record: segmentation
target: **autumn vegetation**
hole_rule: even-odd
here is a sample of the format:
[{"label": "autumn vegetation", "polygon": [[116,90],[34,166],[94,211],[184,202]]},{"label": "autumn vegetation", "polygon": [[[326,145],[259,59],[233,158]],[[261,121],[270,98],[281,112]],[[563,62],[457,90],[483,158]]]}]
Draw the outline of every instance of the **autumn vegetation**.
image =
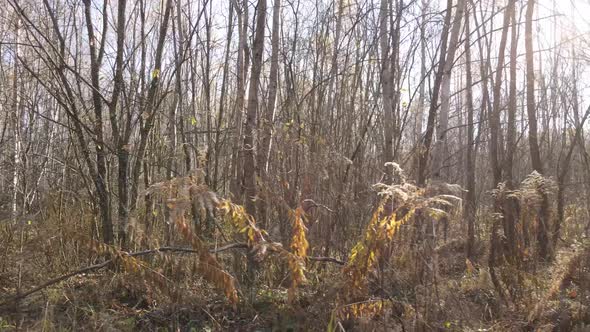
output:
[{"label": "autumn vegetation", "polygon": [[0,331],[588,331],[590,327],[590,168],[587,81],[590,24],[582,16],[590,7],[576,0],[561,6],[554,0],[225,0],[5,0],[0,11]]}]

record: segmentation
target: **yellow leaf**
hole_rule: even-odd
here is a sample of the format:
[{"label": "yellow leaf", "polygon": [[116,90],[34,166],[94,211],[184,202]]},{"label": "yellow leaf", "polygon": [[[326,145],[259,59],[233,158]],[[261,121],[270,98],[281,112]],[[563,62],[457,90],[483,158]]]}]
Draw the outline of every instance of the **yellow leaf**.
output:
[{"label": "yellow leaf", "polygon": [[158,69],[156,69],[152,71],[152,79],[158,79],[160,74],[160,70]]}]

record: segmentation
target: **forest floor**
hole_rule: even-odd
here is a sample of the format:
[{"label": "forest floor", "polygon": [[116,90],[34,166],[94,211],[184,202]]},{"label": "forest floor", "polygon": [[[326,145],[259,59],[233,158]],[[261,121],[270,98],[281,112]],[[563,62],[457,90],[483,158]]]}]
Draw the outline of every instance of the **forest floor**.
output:
[{"label": "forest floor", "polygon": [[[508,268],[497,271],[507,286],[511,276],[518,281],[508,287],[507,298],[501,300],[494,290],[486,264],[488,248],[480,247],[479,259],[473,262],[466,261],[463,240],[451,240],[437,248],[439,259],[439,272],[435,294],[430,298],[431,308],[428,320],[416,314],[421,308],[424,289],[410,286],[403,273],[391,272],[385,282],[371,290],[374,295],[391,300],[395,305],[374,317],[345,321],[335,327],[329,325],[334,312],[338,277],[342,269],[336,264],[309,263],[308,282],[298,290],[296,302],[289,303],[282,267],[270,262],[260,267],[256,283],[250,287],[241,286],[239,305],[232,305],[195,273],[194,256],[187,254],[170,256],[162,255],[145,258],[154,271],[123,271],[109,266],[73,276],[16,301],[11,296],[27,291],[51,279],[96,262],[86,257],[79,241],[67,241],[57,235],[48,237],[44,226],[23,225],[20,231],[12,228],[10,237],[6,229],[0,238],[0,331],[261,331],[323,331],[327,330],[370,331],[590,331],[590,246],[586,243],[571,243],[560,247],[554,261],[517,272]],[[148,276],[151,272],[166,276],[159,281]],[[231,266],[233,254],[220,258]]]}]

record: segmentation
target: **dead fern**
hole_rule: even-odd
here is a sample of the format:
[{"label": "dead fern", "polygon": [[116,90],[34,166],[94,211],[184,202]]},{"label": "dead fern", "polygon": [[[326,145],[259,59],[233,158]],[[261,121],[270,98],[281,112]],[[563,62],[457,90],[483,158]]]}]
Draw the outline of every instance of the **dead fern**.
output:
[{"label": "dead fern", "polygon": [[309,245],[306,237],[305,214],[302,207],[299,207],[293,211],[290,210],[292,227],[292,237],[290,246],[291,252],[287,254],[288,265],[291,276],[291,285],[288,291],[288,298],[290,302],[293,302],[295,298],[295,292],[298,286],[306,282],[305,271],[305,263],[307,256],[307,252]]},{"label": "dead fern", "polygon": [[87,239],[87,242],[91,251],[100,256],[109,258],[114,266],[126,273],[139,274],[141,275],[143,279],[151,282],[162,289],[166,287],[167,278],[161,273],[152,268],[149,264],[142,260],[129,254],[129,253],[121,250],[115,246],[111,245],[91,239]]},{"label": "dead fern", "polygon": [[[495,217],[505,222],[516,222],[514,239],[507,239],[515,243],[509,243],[504,247],[514,247],[515,249],[511,254],[519,259],[530,257],[533,249],[531,239],[539,232],[539,228],[542,227],[541,220],[547,218],[549,223],[551,219],[551,209],[545,204],[548,204],[548,197],[556,193],[557,187],[555,183],[552,179],[543,176],[537,172],[534,171],[525,178],[517,189],[511,190],[507,187],[506,183],[499,183],[497,187],[491,191],[491,195],[497,206],[502,207]],[[516,220],[512,221],[507,214],[511,211],[506,207],[510,200],[516,200],[518,207],[518,214]],[[508,261],[513,257],[507,257]],[[549,224],[544,226],[549,228]],[[504,235],[509,237],[509,233]]]},{"label": "dead fern", "polygon": [[330,332],[338,331],[337,327],[341,325],[339,322],[341,321],[364,318],[372,319],[376,317],[384,314],[387,309],[391,309],[392,305],[391,301],[389,301],[382,299],[369,299],[369,300],[352,303],[340,306],[333,310],[331,316],[327,331]]},{"label": "dead fern", "polygon": [[244,207],[240,205],[232,203],[230,200],[224,200],[219,203],[218,207],[227,222],[234,226],[237,231],[246,235],[248,244],[253,245],[266,241],[264,236],[266,235],[264,231],[259,229],[256,225],[254,217],[247,213]]},{"label": "dead fern", "polygon": [[394,170],[393,178],[399,182],[391,185],[379,183],[374,186],[380,197],[380,201],[370,220],[363,237],[351,250],[348,263],[343,270],[344,280],[340,294],[340,301],[358,300],[367,297],[367,288],[371,273],[379,264],[390,253],[397,234],[402,226],[416,221],[418,215],[423,222],[425,217],[433,222],[452,219],[459,215],[462,200],[458,196],[462,190],[459,186],[442,184],[433,185],[425,189],[419,188],[407,182],[399,165],[395,164],[390,164]]},{"label": "dead fern", "polygon": [[214,210],[219,203],[217,196],[204,184],[202,172],[196,172],[195,174],[185,177],[181,177],[157,183],[148,188],[147,192],[155,197],[159,197],[165,200],[166,205],[169,210],[169,223],[174,225],[184,240],[190,243],[193,249],[198,252],[198,270],[205,280],[211,283],[218,289],[222,291],[230,302],[234,304],[237,303],[238,299],[234,278],[228,273],[208,250],[208,249],[199,237],[187,223],[186,217],[192,204],[196,204],[201,214],[203,215]]},{"label": "dead fern", "polygon": [[[527,292],[524,287],[527,281],[534,280],[527,271],[535,267],[538,260],[543,257],[550,246],[548,239],[548,229],[550,229],[551,215],[551,210],[548,198],[555,193],[557,187],[553,180],[534,171],[523,180],[518,188],[512,189],[505,183],[499,183],[497,187],[491,191],[496,211],[493,215],[494,219],[491,233],[489,263],[490,273],[494,287],[499,296],[511,307],[518,298],[523,303],[535,301],[532,296],[531,292]],[[534,255],[535,250],[539,255]]]},{"label": "dead fern", "polygon": [[543,176],[536,171],[534,171],[524,179],[518,189],[509,194],[510,195],[518,198],[522,205],[532,208],[539,208],[543,199],[543,195],[553,195],[557,190],[557,186],[554,180]]}]

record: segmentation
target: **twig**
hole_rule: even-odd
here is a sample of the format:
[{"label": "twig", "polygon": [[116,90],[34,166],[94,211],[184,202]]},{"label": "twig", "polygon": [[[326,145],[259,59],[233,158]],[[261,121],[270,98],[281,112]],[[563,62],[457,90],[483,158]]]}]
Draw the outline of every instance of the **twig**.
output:
[{"label": "twig", "polygon": [[[134,257],[143,256],[160,252],[170,252],[193,253],[198,253],[198,251],[194,249],[190,248],[176,247],[161,247],[159,248],[136,252],[132,253],[128,253],[129,256]],[[232,249],[247,249],[248,245],[245,243],[237,242],[220,247],[208,250],[213,254],[218,253]]]},{"label": "twig", "polygon": [[335,213],[335,211],[327,206],[323,204],[318,203],[311,199],[307,199],[303,200],[303,203],[307,203],[311,205],[308,208],[320,207],[325,209],[331,213]]},{"label": "twig", "polygon": [[312,261],[325,262],[329,262],[334,263],[340,265],[344,265],[347,263],[345,262],[332,257],[308,257],[306,258]]}]

